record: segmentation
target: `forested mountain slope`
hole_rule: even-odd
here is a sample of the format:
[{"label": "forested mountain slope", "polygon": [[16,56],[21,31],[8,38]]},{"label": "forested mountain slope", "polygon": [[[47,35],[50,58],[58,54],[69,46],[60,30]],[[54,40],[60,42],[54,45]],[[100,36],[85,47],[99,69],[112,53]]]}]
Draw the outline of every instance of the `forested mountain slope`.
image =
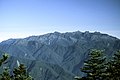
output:
[{"label": "forested mountain slope", "polygon": [[87,31],[85,32],[75,31],[77,32],[58,33],[60,32],[49,33],[44,35],[36,36],[31,36],[26,38],[20,39],[11,39],[4,41],[0,43],[0,55],[4,52],[8,53],[10,56],[9,60],[8,58],[8,63],[4,65],[11,67],[9,68],[12,69],[13,69],[13,67],[17,66],[17,63],[24,63],[26,66],[29,73],[30,71],[31,76],[33,76],[35,80],[73,80],[74,76],[77,75],[84,75],[80,72],[79,68],[83,66],[84,60],[86,60],[91,49],[97,49],[104,50],[105,54],[109,57],[110,56],[118,50],[120,49],[120,40],[117,38],[98,32],[91,33]]}]

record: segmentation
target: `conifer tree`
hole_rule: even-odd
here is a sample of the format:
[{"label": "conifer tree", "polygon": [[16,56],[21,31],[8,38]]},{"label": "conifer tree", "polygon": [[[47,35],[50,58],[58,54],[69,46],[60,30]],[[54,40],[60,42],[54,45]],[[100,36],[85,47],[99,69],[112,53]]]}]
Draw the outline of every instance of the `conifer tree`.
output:
[{"label": "conifer tree", "polygon": [[[8,68],[5,67],[2,74],[0,74],[0,80],[11,80],[10,77],[10,76]],[[7,60],[8,56],[9,55],[5,54],[2,56],[2,59],[0,59],[0,65],[1,67],[3,63]]]},{"label": "conifer tree", "polygon": [[20,66],[19,67],[14,69],[13,74],[14,72],[14,80],[32,80],[32,77],[30,76],[29,75],[27,72],[25,67],[24,64],[20,64]]},{"label": "conifer tree", "polygon": [[9,73],[9,69],[8,68],[4,68],[4,70],[2,74],[1,75],[0,80],[11,80],[11,77]]},{"label": "conifer tree", "polygon": [[106,72],[108,75],[107,79],[112,80],[120,80],[120,50],[114,54],[113,59],[108,62],[107,64],[108,66]]},{"label": "conifer tree", "polygon": [[103,51],[99,50],[92,50],[90,54],[89,55],[89,59],[88,60],[84,62],[84,67],[82,68],[81,69],[82,72],[86,73],[86,76],[81,78],[76,79],[79,80],[103,80],[104,78],[105,72],[104,74],[105,70],[105,62],[106,58],[103,57]]},{"label": "conifer tree", "polygon": [[1,60],[0,58],[0,66],[7,60],[8,56],[7,54],[4,54],[2,58]]},{"label": "conifer tree", "polygon": [[[14,68],[13,74],[14,72],[13,76],[12,74],[11,76],[8,68],[4,68],[3,72],[2,73],[1,75],[0,73],[0,80],[33,80],[33,78],[28,74],[24,65],[25,64],[19,64],[21,65],[17,68]],[[0,59],[0,66],[7,60],[8,56],[7,54],[4,54],[2,59]]]}]

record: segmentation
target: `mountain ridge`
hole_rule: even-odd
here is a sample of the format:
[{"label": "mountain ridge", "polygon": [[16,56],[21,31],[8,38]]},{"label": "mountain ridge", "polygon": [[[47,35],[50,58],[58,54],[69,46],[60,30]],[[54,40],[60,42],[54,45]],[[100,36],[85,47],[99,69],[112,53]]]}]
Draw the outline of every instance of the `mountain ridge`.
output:
[{"label": "mountain ridge", "polygon": [[[52,33],[48,33],[40,35],[34,35],[24,38],[12,38],[5,40],[4,40],[1,42],[0,43],[5,42],[3,41],[7,41],[16,40],[27,39],[31,37],[40,37],[49,35],[54,34],[69,34],[74,33],[72,34],[77,33],[82,34],[83,33],[88,34],[92,33],[90,34],[96,34],[109,35],[107,34],[103,33],[105,34],[95,31],[95,32],[84,31],[86,32],[77,31],[73,32],[65,32],[63,33],[56,31]],[[114,36],[110,35],[108,36],[112,37]],[[113,37],[116,38],[117,38],[117,37]],[[119,39],[120,38],[118,38],[118,39]]]},{"label": "mountain ridge", "polygon": [[[20,39],[11,39],[4,41],[0,43],[0,49],[1,51],[9,53],[12,57],[11,62],[10,60],[9,66],[14,65],[12,66],[16,66],[16,64],[17,60],[21,62],[24,62],[25,64],[28,68],[28,72],[30,72],[36,80],[69,80],[67,79],[72,80],[76,74],[81,76],[84,75],[79,69],[83,66],[84,60],[86,60],[88,57],[88,53],[89,53],[91,49],[97,49],[104,50],[106,55],[110,57],[115,52],[120,49],[120,39],[110,36],[107,34],[103,34],[99,32],[90,33],[89,31],[83,32],[77,31],[75,32],[70,32],[62,33],[56,32],[38,36],[31,36],[26,38]],[[12,62],[13,60],[13,64]]]}]

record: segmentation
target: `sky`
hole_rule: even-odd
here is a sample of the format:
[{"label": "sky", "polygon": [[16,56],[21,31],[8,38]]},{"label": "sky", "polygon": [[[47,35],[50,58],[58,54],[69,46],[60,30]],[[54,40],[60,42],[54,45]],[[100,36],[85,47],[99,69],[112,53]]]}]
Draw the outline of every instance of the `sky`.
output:
[{"label": "sky", "polygon": [[120,0],[0,0],[0,42],[7,39],[12,38],[23,38],[34,35],[40,35],[53,32],[56,31],[63,33],[64,32],[71,32],[78,31],[78,30],[82,32],[87,31],[93,32],[96,31],[103,33],[107,33],[108,34],[116,37],[120,39]]}]

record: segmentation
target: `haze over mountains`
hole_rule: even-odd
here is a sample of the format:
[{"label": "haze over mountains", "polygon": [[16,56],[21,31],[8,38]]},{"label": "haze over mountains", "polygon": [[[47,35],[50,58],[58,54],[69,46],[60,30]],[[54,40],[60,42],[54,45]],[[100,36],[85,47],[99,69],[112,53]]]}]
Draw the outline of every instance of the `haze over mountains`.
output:
[{"label": "haze over mountains", "polygon": [[73,80],[74,76],[76,75],[80,75],[80,76],[84,75],[84,74],[80,72],[80,68],[83,66],[84,60],[86,60],[88,57],[88,53],[89,53],[91,49],[97,49],[104,50],[105,53],[107,57],[109,57],[118,50],[120,50],[120,39],[116,38],[117,37],[110,36],[106,34],[103,34],[99,32],[90,33],[89,31],[83,32],[78,31],[74,32],[70,32],[62,33],[56,32],[38,36],[31,36],[26,38],[20,39],[11,39],[4,41],[0,43],[0,57],[4,51],[10,55],[10,57],[6,66],[9,66],[11,70],[12,69],[17,66],[17,63],[24,63],[26,66],[29,73],[33,76],[35,80]]}]

